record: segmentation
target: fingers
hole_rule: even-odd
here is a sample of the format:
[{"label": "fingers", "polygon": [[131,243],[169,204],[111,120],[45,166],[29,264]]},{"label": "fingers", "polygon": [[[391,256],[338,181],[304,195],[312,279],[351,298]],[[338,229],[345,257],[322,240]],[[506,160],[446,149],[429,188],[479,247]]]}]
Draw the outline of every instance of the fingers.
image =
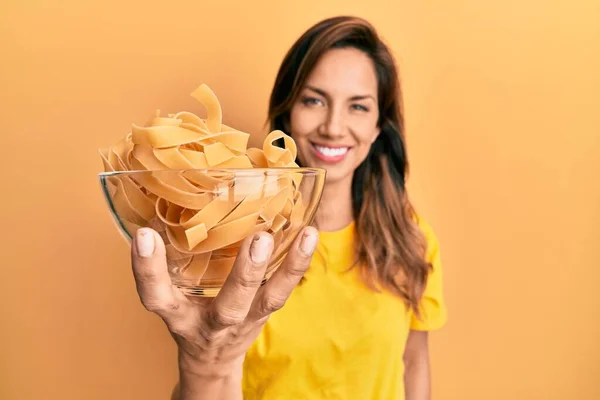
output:
[{"label": "fingers", "polygon": [[249,319],[258,320],[267,316],[282,307],[307,270],[318,242],[318,231],[312,227],[307,227],[296,239],[291,248],[284,262],[273,275],[269,280],[259,291],[248,317]]},{"label": "fingers", "polygon": [[243,242],[233,267],[223,286],[206,314],[207,322],[212,329],[218,330],[242,323],[246,318],[257,291],[264,279],[266,268],[270,260],[273,250],[273,240],[271,236],[263,231],[253,236],[248,238]]},{"label": "fingers", "polygon": [[181,309],[184,296],[176,296],[168,271],[165,246],[159,234],[150,228],[139,228],[132,242],[131,253],[132,267],[137,289],[140,299],[146,309],[157,314],[167,321],[182,315],[183,311]]}]

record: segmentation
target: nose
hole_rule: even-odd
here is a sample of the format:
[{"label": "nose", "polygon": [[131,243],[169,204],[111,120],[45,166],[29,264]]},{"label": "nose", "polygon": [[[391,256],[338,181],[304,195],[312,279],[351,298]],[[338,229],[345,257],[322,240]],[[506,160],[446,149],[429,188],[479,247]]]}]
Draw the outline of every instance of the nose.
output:
[{"label": "nose", "polygon": [[344,136],[345,126],[344,127],[345,120],[342,109],[338,107],[331,107],[328,111],[326,118],[320,126],[319,135],[334,139]]}]

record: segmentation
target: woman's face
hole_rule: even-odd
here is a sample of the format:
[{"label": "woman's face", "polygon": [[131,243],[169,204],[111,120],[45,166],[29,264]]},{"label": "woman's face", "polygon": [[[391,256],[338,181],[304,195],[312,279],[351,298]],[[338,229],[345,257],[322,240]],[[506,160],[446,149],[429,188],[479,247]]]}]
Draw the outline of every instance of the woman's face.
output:
[{"label": "woman's face", "polygon": [[323,55],[307,79],[290,113],[290,133],[297,145],[299,161],[306,167],[319,167],[327,169],[327,183],[333,183],[347,179],[351,181],[354,170],[362,163],[368,154],[371,145],[379,135],[378,120],[379,116],[378,97],[378,84],[375,68],[371,59],[361,51],[353,48],[331,49]]}]

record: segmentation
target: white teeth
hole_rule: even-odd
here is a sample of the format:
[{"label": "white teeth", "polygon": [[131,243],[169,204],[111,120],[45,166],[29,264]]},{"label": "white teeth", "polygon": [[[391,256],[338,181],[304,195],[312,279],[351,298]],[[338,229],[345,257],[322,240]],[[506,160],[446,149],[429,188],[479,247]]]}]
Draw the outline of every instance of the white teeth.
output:
[{"label": "white teeth", "polygon": [[332,148],[320,146],[315,146],[316,149],[322,154],[329,157],[334,157],[339,156],[344,154],[348,151],[348,147],[340,148]]}]

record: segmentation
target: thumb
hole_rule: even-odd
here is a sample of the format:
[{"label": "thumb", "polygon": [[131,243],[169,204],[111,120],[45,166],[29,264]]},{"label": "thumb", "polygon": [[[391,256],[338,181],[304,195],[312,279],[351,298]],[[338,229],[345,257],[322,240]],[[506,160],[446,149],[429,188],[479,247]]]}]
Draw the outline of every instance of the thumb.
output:
[{"label": "thumb", "polygon": [[139,228],[136,233],[131,246],[132,267],[137,289],[141,301],[146,309],[157,314],[166,321],[176,318],[183,313],[181,301],[183,296],[176,296],[168,271],[165,246],[163,240],[157,232],[149,228]]}]

